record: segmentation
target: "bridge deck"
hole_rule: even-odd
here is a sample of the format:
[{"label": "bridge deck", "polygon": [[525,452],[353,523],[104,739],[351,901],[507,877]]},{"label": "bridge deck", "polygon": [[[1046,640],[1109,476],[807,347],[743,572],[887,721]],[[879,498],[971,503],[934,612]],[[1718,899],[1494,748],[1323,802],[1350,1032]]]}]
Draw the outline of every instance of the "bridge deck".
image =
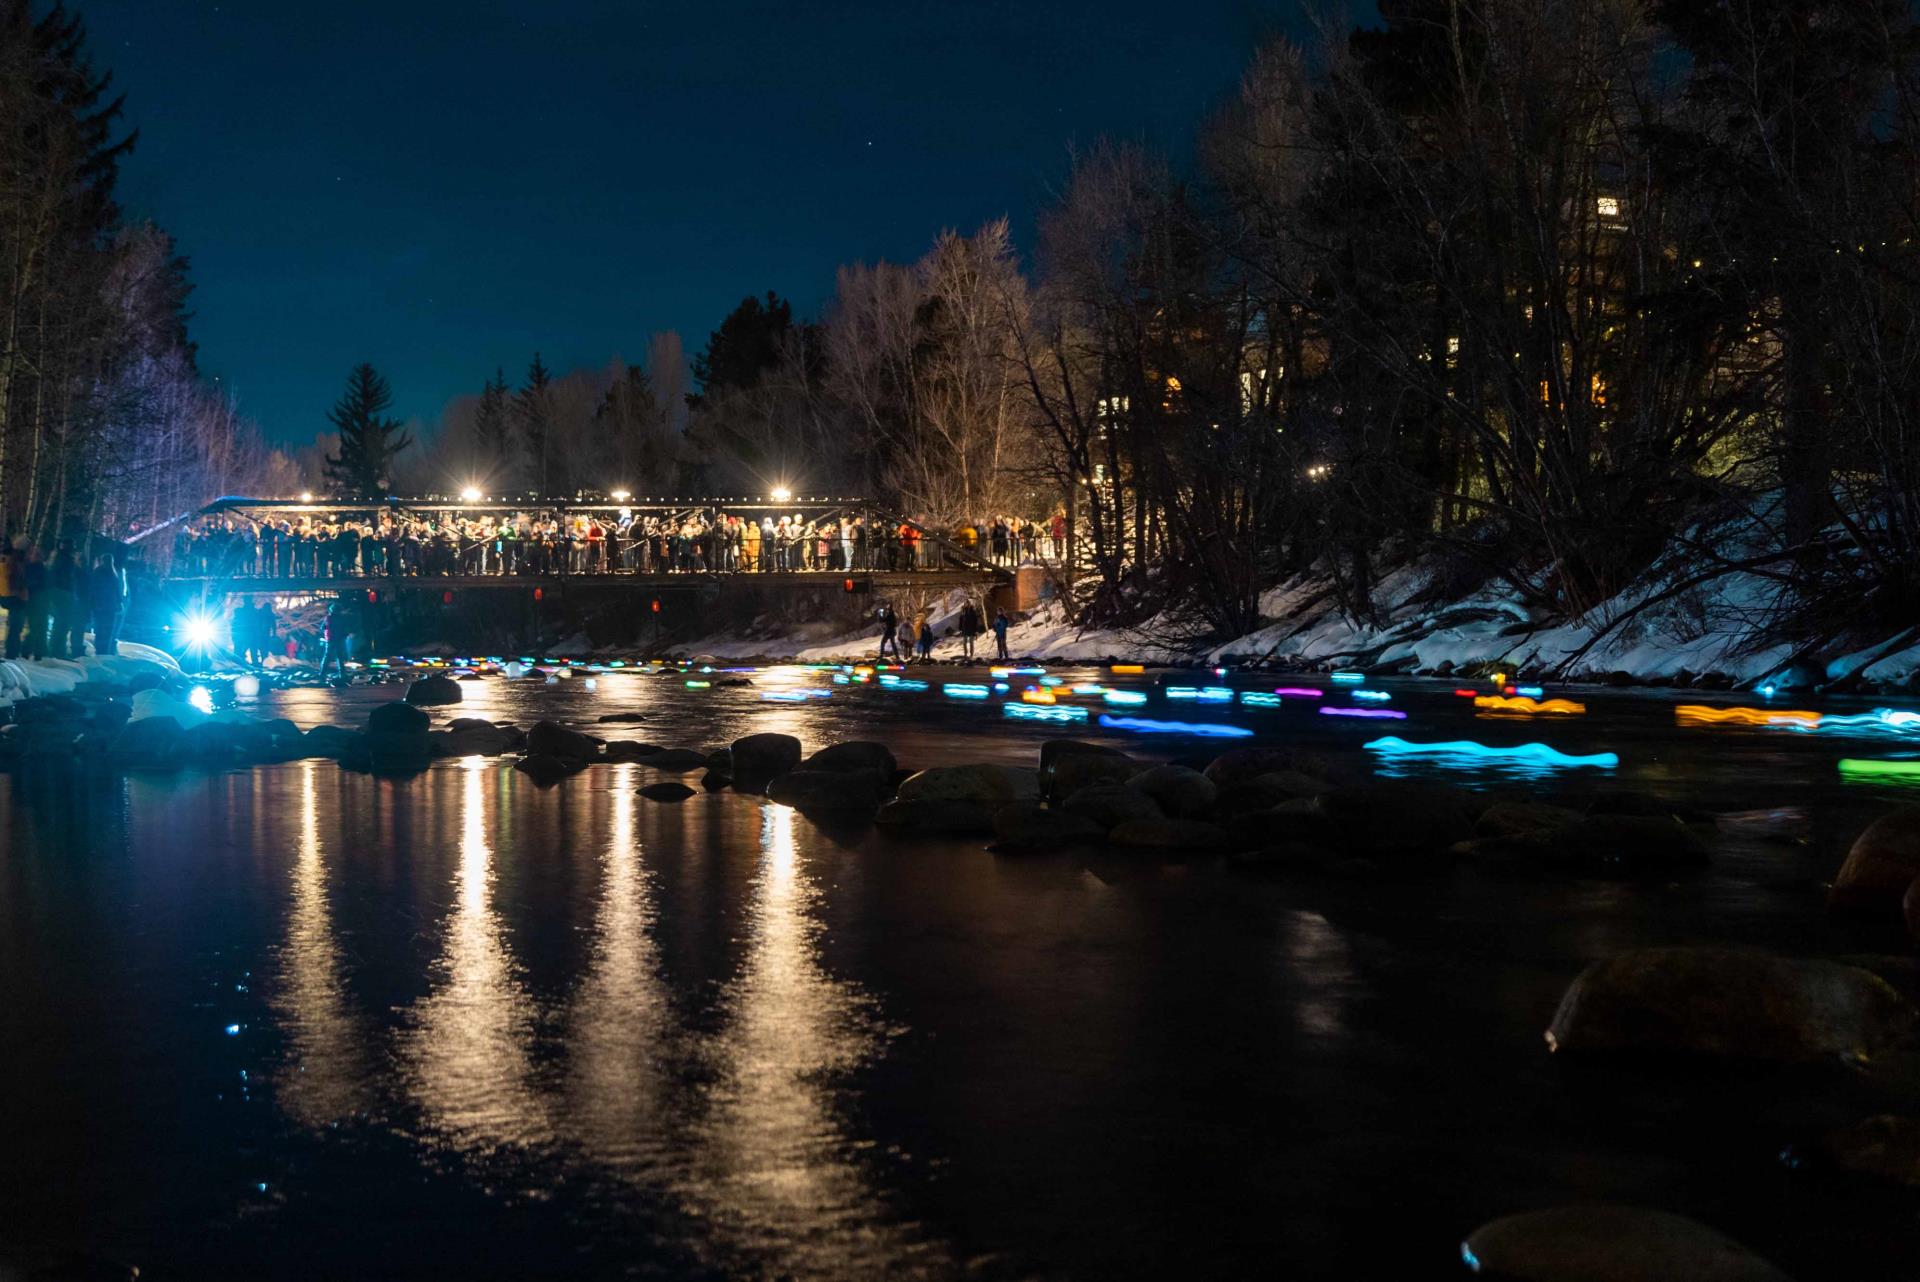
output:
[{"label": "bridge deck", "polygon": [[164,580],[169,586],[203,595],[318,593],[366,591],[432,591],[486,589],[627,588],[638,590],[687,590],[727,586],[774,589],[841,589],[848,578],[876,589],[941,588],[990,585],[1011,580],[1011,571],[954,567],[911,571],[862,570],[846,571],[796,571],[781,573],[720,573],[696,572],[539,575],[460,574],[407,576],[277,577],[253,576],[171,576]]}]

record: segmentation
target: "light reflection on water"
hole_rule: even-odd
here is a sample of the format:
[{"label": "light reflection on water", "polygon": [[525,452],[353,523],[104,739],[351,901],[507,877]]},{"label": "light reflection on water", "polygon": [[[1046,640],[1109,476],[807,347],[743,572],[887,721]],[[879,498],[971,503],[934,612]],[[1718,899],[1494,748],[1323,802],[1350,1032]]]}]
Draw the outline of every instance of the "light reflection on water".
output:
[{"label": "light reflection on water", "polygon": [[505,1144],[531,1145],[549,1138],[552,1128],[545,1101],[534,1089],[531,1051],[536,1011],[519,978],[493,902],[494,852],[488,841],[487,784],[500,766],[481,757],[461,760],[460,836],[451,910],[444,922],[441,954],[430,967],[430,993],[409,1011],[398,1045],[405,1090],[425,1113],[430,1128],[458,1147],[481,1150]]},{"label": "light reflection on water", "polygon": [[[279,954],[281,974],[275,1004],[288,1040],[288,1060],[276,1086],[283,1107],[304,1125],[319,1128],[344,1119],[367,1108],[365,1029],[349,1003],[345,987],[345,964],[335,935],[317,792],[321,764],[306,760],[299,767],[299,835],[291,869],[291,896],[285,940]],[[327,769],[328,781],[337,782],[337,772]]]},{"label": "light reflection on water", "polygon": [[858,989],[828,976],[817,957],[817,889],[796,854],[793,809],[769,803],[762,808],[760,861],[750,893],[745,957],[720,1002],[725,1025],[704,1049],[715,1073],[704,1115],[696,1128],[693,1180],[685,1192],[730,1237],[752,1252],[779,1250],[783,1273],[806,1277],[842,1277],[855,1268],[867,1276],[899,1276],[935,1255],[884,1218],[875,1192],[853,1160],[857,1145],[845,1131],[835,1105],[833,1081],[881,1048],[872,1000]]}]

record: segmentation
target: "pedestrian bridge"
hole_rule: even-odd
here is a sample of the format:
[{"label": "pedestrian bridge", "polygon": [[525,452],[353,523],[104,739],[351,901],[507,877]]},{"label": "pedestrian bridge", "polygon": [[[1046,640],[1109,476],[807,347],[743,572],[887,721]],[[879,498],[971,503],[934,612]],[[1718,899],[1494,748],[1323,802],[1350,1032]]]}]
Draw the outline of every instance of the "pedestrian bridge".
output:
[{"label": "pedestrian bridge", "polygon": [[[992,589],[1043,576],[1037,565],[1019,575],[1020,548],[1003,550],[900,517],[867,500],[787,497],[705,498],[609,496],[560,501],[466,495],[351,501],[303,496],[293,499],[225,497],[136,536],[173,591],[200,596],[372,593],[373,599],[426,592],[523,591],[537,599],[574,590],[638,591],[811,590]],[[748,520],[761,530],[759,541],[745,535]]]}]

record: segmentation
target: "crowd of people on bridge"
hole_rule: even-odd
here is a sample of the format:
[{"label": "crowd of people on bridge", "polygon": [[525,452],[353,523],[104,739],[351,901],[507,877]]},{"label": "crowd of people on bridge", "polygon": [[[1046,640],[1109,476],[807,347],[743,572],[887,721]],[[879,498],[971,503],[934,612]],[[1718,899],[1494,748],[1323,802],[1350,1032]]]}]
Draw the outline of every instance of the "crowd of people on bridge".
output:
[{"label": "crowd of people on bridge", "polygon": [[177,577],[343,578],[377,576],[648,574],[673,573],[908,572],[983,561],[1005,567],[1064,555],[1065,517],[1057,513],[1047,523],[1010,517],[964,522],[942,533],[913,521],[894,522],[856,513],[756,516],[696,511],[673,515],[638,515],[623,509],[616,513],[519,513],[497,517],[455,513],[416,516],[335,514],[257,519],[238,512],[184,523],[172,542],[172,574]]},{"label": "crowd of people on bridge", "polygon": [[128,573],[114,550],[100,553],[89,562],[69,540],[58,541],[49,557],[39,546],[23,538],[15,538],[0,548],[0,608],[5,614],[4,657],[8,659],[77,658],[87,654],[87,635],[91,632],[94,654],[115,654],[117,634],[125,615],[128,593]]}]

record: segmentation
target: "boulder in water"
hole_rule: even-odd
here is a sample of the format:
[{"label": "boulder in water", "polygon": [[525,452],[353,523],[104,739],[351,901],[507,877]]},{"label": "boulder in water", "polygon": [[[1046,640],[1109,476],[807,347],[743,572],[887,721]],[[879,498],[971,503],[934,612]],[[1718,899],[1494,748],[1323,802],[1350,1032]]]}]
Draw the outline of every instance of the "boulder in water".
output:
[{"label": "boulder in water", "polygon": [[1820,1144],[1821,1154],[1832,1167],[1841,1171],[1920,1189],[1920,1118],[1884,1114],[1871,1117],[1829,1133]]},{"label": "boulder in water", "polygon": [[695,790],[677,781],[661,781],[645,785],[638,789],[639,795],[653,801],[666,802],[679,802],[696,795]]},{"label": "boulder in water", "polygon": [[731,746],[731,772],[737,778],[745,780],[770,780],[776,776],[793,770],[799,765],[803,755],[801,742],[794,736],[776,733],[759,733],[735,740]]},{"label": "boulder in water", "polygon": [[550,721],[539,721],[529,728],[527,735],[527,748],[529,755],[549,756],[566,760],[590,762],[600,757],[600,744],[598,740],[584,733]]},{"label": "boulder in water", "polygon": [[378,705],[369,712],[367,719],[367,730],[371,733],[389,733],[424,734],[432,723],[428,714],[406,703],[397,701]]},{"label": "boulder in water", "polygon": [[1123,783],[1103,782],[1082,787],[1057,805],[1058,811],[1090,823],[1098,828],[1103,834],[1121,823],[1137,819],[1156,819],[1165,817],[1161,807],[1152,797]]},{"label": "boulder in water", "polygon": [[623,723],[638,723],[646,720],[645,714],[637,712],[617,712],[602,715],[596,719],[599,724]]},{"label": "boulder in water", "polygon": [[1903,807],[1877,819],[1857,837],[1833,882],[1828,902],[1838,908],[1891,915],[1900,911],[1909,886],[1920,873],[1920,807]]},{"label": "boulder in water", "polygon": [[407,773],[426,769],[432,757],[432,745],[428,732],[387,732],[370,729],[365,737],[367,764],[373,771],[381,773]]},{"label": "boulder in water", "polygon": [[1325,761],[1317,754],[1302,749],[1276,746],[1268,747],[1232,749],[1214,756],[1204,768],[1204,773],[1218,786],[1222,788],[1270,774],[1290,774],[1318,780],[1326,778],[1329,772]]},{"label": "boulder in water", "polygon": [[1564,807],[1539,802],[1496,802],[1481,813],[1475,824],[1476,832],[1481,836],[1499,838],[1531,836],[1574,826],[1583,819],[1581,812]]},{"label": "boulder in water", "polygon": [[1451,790],[1420,785],[1389,782],[1334,789],[1315,798],[1311,807],[1325,821],[1324,840],[1340,849],[1370,856],[1442,851],[1473,834],[1474,807]]},{"label": "boulder in water", "polygon": [[1474,1231],[1462,1245],[1462,1256],[1474,1272],[1518,1282],[1654,1282],[1668,1278],[1690,1282],[1789,1282],[1787,1275],[1731,1239],[1691,1219],[1660,1211],[1604,1203],[1553,1208],[1497,1219]]},{"label": "boulder in water", "polygon": [[604,745],[603,758],[609,762],[645,762],[664,750],[658,745],[634,740],[609,740]]},{"label": "boulder in water", "polygon": [[1123,782],[1141,769],[1141,764],[1125,753],[1111,747],[1072,740],[1050,740],[1042,745],[1040,773],[1045,795],[1050,799],[1063,799],[1089,784],[1105,782]]},{"label": "boulder in water", "polygon": [[707,791],[712,792],[721,790],[731,785],[732,781],[731,776],[719,771],[710,770],[701,778],[701,786]]},{"label": "boulder in water", "polygon": [[459,683],[450,676],[442,673],[433,673],[415,681],[409,686],[405,697],[408,704],[419,706],[439,706],[457,704],[463,700]]},{"label": "boulder in water", "polygon": [[1218,792],[1217,785],[1200,771],[1177,765],[1168,764],[1152,767],[1129,777],[1127,786],[1153,799],[1167,815],[1179,818],[1194,818],[1210,814]]},{"label": "boulder in water", "polygon": [[1862,1063],[1920,1030],[1920,1012],[1881,978],[1862,968],[1829,960],[1785,958],[1762,952],[1715,947],[1663,947],[1632,950],[1590,965],[1567,989],[1545,1037],[1557,1053],[1622,1052],[1689,1055],[1777,1063]]},{"label": "boulder in water", "polygon": [[910,776],[899,785],[899,800],[964,801],[994,808],[1006,803],[1039,800],[1038,774],[1035,770],[992,763],[972,763],[926,769]]},{"label": "boulder in water", "polygon": [[766,795],[771,799],[803,811],[871,811],[881,803],[890,782],[890,776],[877,770],[830,770],[796,769],[777,776],[766,785]]},{"label": "boulder in water", "polygon": [[803,769],[810,771],[877,771],[890,780],[898,768],[894,755],[886,745],[872,741],[849,741],[831,745],[816,752],[804,760]]},{"label": "boulder in water", "polygon": [[364,753],[364,733],[347,728],[329,725],[316,725],[303,735],[302,746],[308,756],[331,758],[337,760]]},{"label": "boulder in water", "polygon": [[641,763],[660,772],[681,774],[707,768],[707,754],[684,748],[672,748],[659,751],[644,758]]},{"label": "boulder in water", "polygon": [[156,716],[126,723],[113,737],[109,755],[116,759],[137,764],[158,766],[175,764],[183,731],[178,723],[170,717]]}]

